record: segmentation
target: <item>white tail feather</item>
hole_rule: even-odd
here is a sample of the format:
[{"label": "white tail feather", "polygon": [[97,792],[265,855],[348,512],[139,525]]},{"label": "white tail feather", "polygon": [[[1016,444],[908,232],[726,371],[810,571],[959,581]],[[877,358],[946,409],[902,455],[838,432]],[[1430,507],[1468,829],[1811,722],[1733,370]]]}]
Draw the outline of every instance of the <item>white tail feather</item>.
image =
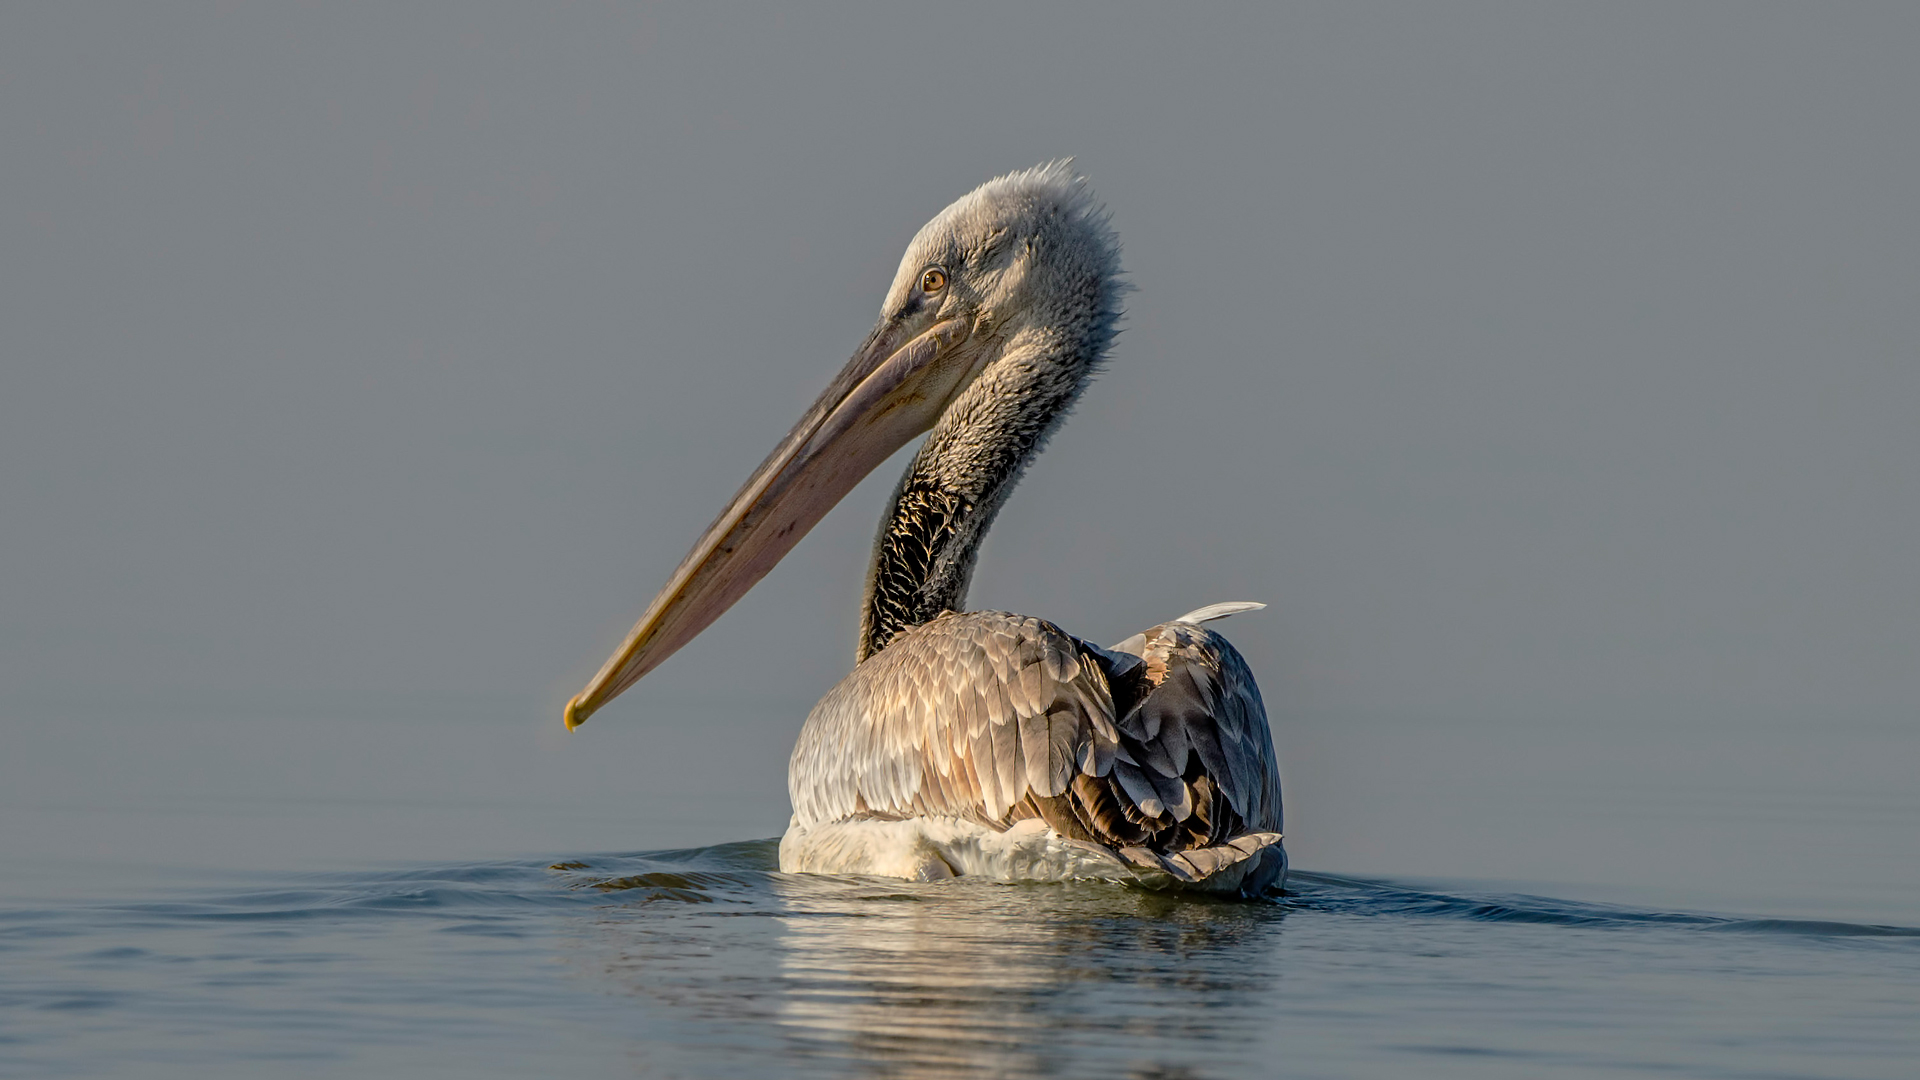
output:
[{"label": "white tail feather", "polygon": [[1244,612],[1260,610],[1267,606],[1263,603],[1251,602],[1225,602],[1206,606],[1182,615],[1171,621],[1196,625]]}]

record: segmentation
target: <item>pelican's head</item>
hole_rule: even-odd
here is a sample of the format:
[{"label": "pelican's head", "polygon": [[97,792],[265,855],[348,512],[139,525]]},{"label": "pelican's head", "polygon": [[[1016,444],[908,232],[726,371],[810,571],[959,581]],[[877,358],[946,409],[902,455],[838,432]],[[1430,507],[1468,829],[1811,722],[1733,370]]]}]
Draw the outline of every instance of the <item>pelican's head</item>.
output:
[{"label": "pelican's head", "polygon": [[1119,282],[1119,243],[1086,182],[1064,160],[991,180],[957,201],[921,228],[908,246],[883,303],[877,334],[891,327],[924,328],[952,319],[968,327],[968,340],[962,349],[989,363],[1005,350],[994,347],[1024,332],[1048,333],[1092,329],[1111,331]]},{"label": "pelican's head", "polygon": [[[851,360],[699,540],[619,648],[565,710],[565,723],[572,729],[702,631],[772,568],[850,489],[901,446],[930,429],[971,387],[970,400],[1040,379],[1079,386],[1112,337],[1120,289],[1118,242],[1086,183],[1064,160],[994,179],[961,198],[923,227],[909,244],[873,330]],[[1046,349],[1025,347],[1062,338],[1073,347]],[[1059,370],[1034,372],[1037,356]]]}]

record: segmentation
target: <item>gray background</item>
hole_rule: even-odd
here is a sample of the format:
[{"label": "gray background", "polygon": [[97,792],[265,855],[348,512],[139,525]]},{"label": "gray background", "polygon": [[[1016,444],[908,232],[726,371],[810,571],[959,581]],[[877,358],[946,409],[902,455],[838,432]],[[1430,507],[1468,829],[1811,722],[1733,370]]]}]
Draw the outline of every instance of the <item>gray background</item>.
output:
[{"label": "gray background", "polygon": [[[1912,5],[1279,5],[1275,6],[843,6],[11,4],[0,13],[0,700],[16,851],[217,862],[171,827],[87,826],[76,805],[173,806],[236,850],[346,859],[551,845],[640,847],[775,834],[784,822],[784,753],[807,707],[848,668],[868,541],[899,462],[882,467],[728,617],[573,737],[559,735],[558,706],[592,673],[714,512],[859,341],[912,231],[990,175],[1072,154],[1113,211],[1136,291],[1113,362],[1003,514],[977,574],[973,604],[1030,612],[1107,641],[1208,601],[1255,598],[1273,607],[1223,624],[1260,672],[1283,757],[1296,861],[1320,868],[1706,889],[1793,888],[1896,914],[1913,905],[1920,680],[1919,210],[1920,9]],[[208,793],[256,806],[314,799],[300,844]],[[389,807],[344,834],[327,814]]]}]

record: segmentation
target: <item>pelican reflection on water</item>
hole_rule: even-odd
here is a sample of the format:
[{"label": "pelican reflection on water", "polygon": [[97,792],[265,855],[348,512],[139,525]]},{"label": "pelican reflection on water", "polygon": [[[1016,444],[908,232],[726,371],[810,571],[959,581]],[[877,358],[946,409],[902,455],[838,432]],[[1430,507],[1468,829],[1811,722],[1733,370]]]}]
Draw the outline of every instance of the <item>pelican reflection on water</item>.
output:
[{"label": "pelican reflection on water", "polygon": [[[964,880],[934,886],[853,878],[774,876],[703,860],[701,868],[594,883],[623,899],[579,918],[574,966],[615,991],[645,1004],[632,1018],[659,1033],[645,1040],[655,1070],[672,1074],[688,1047],[771,1045],[780,1056],[778,1075],[881,1075],[890,1077],[1236,1075],[1274,1030],[1273,1002],[1282,969],[1272,961],[1290,912],[1278,905],[1203,902],[1094,882],[1031,888],[982,888]],[[736,1075],[759,1075],[750,1052],[737,1059]],[[1162,1072],[1142,1067],[1155,1057],[1166,1060]]]},{"label": "pelican reflection on water", "polygon": [[963,610],[980,543],[1010,491],[1102,363],[1114,339],[1121,291],[1118,240],[1084,180],[1059,162],[993,179],[946,208],[913,237],[883,304],[880,320],[847,365],[701,537],[618,649],[564,711],[570,730],[690,641],[762,578],[859,480],[914,437],[927,436],[897,487],[876,538],[863,604],[855,668],[809,714],[789,762],[793,819],[780,847],[780,870],[930,880],[966,874],[1010,881],[1097,878],[1250,895],[1280,887],[1286,868],[1277,764],[1259,690],[1239,652],[1205,623],[1261,604],[1212,604],[1103,649],[1036,617]]}]

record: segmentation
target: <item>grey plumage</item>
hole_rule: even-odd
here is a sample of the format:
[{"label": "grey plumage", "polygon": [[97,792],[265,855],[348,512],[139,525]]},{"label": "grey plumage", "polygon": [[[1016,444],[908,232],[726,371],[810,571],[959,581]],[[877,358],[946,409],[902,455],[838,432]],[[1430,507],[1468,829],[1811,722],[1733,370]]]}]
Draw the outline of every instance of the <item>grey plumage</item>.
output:
[{"label": "grey plumage", "polygon": [[[838,684],[811,712],[790,759],[789,784],[797,826],[929,816],[963,818],[998,830],[1037,817],[1063,836],[1108,848],[1130,863],[1163,866],[1165,856],[1182,856],[1187,878],[1201,880],[1212,866],[1277,847],[1278,836],[1224,853],[1212,850],[1249,835],[1283,832],[1279,774],[1259,690],[1241,657],[1226,639],[1205,627],[1178,621],[1161,624],[1110,651],[1091,647],[1044,620],[999,612],[946,613],[903,633]],[[1249,884],[1265,888],[1284,866],[1280,855],[1269,872]],[[1119,656],[1138,660],[1115,674]]]}]

